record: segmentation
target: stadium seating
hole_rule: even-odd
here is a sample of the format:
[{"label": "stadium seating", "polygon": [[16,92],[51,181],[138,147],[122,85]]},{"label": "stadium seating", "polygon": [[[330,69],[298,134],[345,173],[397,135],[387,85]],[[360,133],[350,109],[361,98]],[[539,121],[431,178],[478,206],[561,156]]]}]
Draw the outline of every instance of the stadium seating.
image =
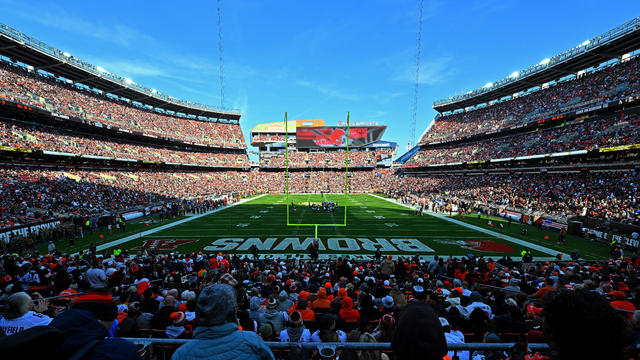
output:
[{"label": "stadium seating", "polygon": [[252,142],[258,143],[263,142],[284,142],[285,140],[285,136],[283,135],[267,134],[262,134],[258,133],[256,134],[252,134]]},{"label": "stadium seating", "polygon": [[246,153],[203,152],[168,149],[162,147],[131,143],[74,132],[64,131],[48,127],[0,122],[0,146],[5,146],[25,149],[60,152],[78,155],[88,155],[124,159],[128,159],[159,162],[166,162],[204,166],[227,167],[248,167],[248,159]]},{"label": "stadium seating", "polygon": [[84,90],[74,85],[65,83],[55,78],[46,76],[32,71],[28,71],[5,62],[0,62],[0,93],[2,97],[47,109],[63,114],[96,121],[104,125],[114,126],[131,131],[137,132],[215,147],[245,149],[246,145],[239,124],[193,120],[180,118],[142,109],[89,90]]},{"label": "stadium seating", "polygon": [[579,150],[588,150],[612,146],[640,144],[640,118],[638,114],[624,115],[593,119],[576,124],[572,123],[560,127],[548,128],[537,131],[474,142],[422,149],[407,162],[407,166],[422,166],[455,162],[475,161],[536,155]]},{"label": "stadium seating", "polygon": [[[236,171],[196,172],[136,171],[63,171],[1,168],[0,173],[0,229],[40,221],[66,215],[93,215],[105,212],[120,212],[135,206],[195,198],[200,196],[239,193],[284,192],[284,172],[242,172]],[[292,192],[344,192],[345,180],[343,171],[325,171],[310,173],[292,173],[290,179],[290,188]],[[381,185],[382,178],[390,175],[389,171],[382,170],[377,172],[367,171],[352,172],[350,178],[350,191],[368,191]]]},{"label": "stadium seating", "polygon": [[[297,151],[289,151],[289,168],[344,168],[346,159],[346,151],[339,151],[305,152]],[[380,154],[388,155],[389,151],[377,150],[372,149],[368,151],[349,151],[350,162],[349,167],[375,167]],[[284,169],[286,166],[284,152],[268,153],[270,152],[260,152],[260,167],[272,167]]]},{"label": "stadium seating", "polygon": [[388,192],[419,195],[438,199],[459,200],[469,202],[511,207],[537,213],[541,215],[564,217],[582,214],[614,221],[640,224],[640,174],[628,172],[600,172],[586,174],[575,173],[487,175],[479,176],[440,176],[389,178],[386,187]]},{"label": "stadium seating", "polygon": [[418,143],[423,144],[495,131],[537,119],[543,116],[557,113],[581,107],[607,99],[613,100],[640,92],[640,58],[635,57],[628,61],[603,68],[587,73],[576,79],[561,82],[542,90],[510,100],[474,110],[445,115],[439,118]]}]

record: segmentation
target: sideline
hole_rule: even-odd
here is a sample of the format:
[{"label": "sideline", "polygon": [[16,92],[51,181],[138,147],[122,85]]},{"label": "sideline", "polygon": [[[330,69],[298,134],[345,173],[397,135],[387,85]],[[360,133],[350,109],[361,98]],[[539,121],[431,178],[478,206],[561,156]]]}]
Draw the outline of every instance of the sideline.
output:
[{"label": "sideline", "polygon": [[[558,254],[562,254],[564,259],[570,259],[570,255],[565,253],[519,239],[507,235],[503,235],[499,233],[473,225],[439,214],[429,212],[425,213],[429,215],[461,226],[499,238],[508,241],[527,248],[545,253],[554,256]],[[412,207],[397,201],[379,196],[374,194],[367,194],[371,196],[414,210]]]},{"label": "sideline", "polygon": [[[100,245],[96,247],[96,251],[101,251],[105,249],[131,241],[139,238],[145,236],[182,224],[208,215],[230,208],[234,206],[260,198],[269,194],[262,194],[257,196],[246,199],[243,199],[227,206],[221,207],[205,213],[188,217],[184,219],[180,220],[145,231],[127,236],[123,238],[106,243]],[[76,255],[79,253],[77,252],[71,255]]]}]

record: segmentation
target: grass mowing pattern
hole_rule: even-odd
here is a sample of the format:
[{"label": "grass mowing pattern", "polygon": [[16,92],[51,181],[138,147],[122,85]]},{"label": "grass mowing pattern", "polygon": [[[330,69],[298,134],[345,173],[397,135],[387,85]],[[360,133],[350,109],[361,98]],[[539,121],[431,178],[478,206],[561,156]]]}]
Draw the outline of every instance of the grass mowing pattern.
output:
[{"label": "grass mowing pattern", "polygon": [[[321,227],[318,231],[319,237],[326,246],[328,238],[366,238],[372,240],[376,238],[395,239],[411,238],[419,240],[436,251],[431,253],[420,253],[420,255],[462,256],[472,254],[499,257],[507,255],[519,258],[522,247],[499,238],[472,230],[428,215],[416,216],[414,211],[393,203],[364,194],[349,194],[349,213],[346,227]],[[276,245],[285,237],[298,237],[301,241],[308,237],[314,238],[314,227],[286,226],[286,212],[285,195],[267,195],[213,214],[146,236],[118,246],[123,249],[139,246],[146,240],[188,239],[195,241],[178,246],[175,251],[185,253],[202,251],[215,240],[222,238],[260,238],[262,242],[267,238],[277,238]],[[568,253],[575,249],[579,250],[583,258],[594,259],[607,258],[608,250],[606,246],[575,237],[568,237],[565,245],[554,245],[558,233],[548,230],[538,230],[528,225],[528,236],[520,235],[520,225],[515,223],[501,230],[487,227],[487,219],[477,220],[474,215],[465,217],[464,221],[524,240]],[[296,205],[296,212],[290,209],[290,223],[334,223],[344,211],[344,194],[297,194],[288,196]],[[324,200],[338,201],[338,207],[335,213],[312,212],[308,205],[308,201],[320,203]],[[358,251],[337,251],[327,250],[320,253],[361,254],[373,254],[363,249]],[[264,253],[277,254],[308,253],[289,248],[283,251],[268,250]],[[548,257],[552,255],[533,251],[535,257]],[[490,240],[493,246],[476,246]],[[230,252],[249,255],[249,250]],[[507,252],[495,252],[501,249],[514,248]],[[400,251],[392,254],[415,254]],[[544,240],[544,236],[549,236],[550,240]],[[493,219],[494,223],[503,219]]]}]

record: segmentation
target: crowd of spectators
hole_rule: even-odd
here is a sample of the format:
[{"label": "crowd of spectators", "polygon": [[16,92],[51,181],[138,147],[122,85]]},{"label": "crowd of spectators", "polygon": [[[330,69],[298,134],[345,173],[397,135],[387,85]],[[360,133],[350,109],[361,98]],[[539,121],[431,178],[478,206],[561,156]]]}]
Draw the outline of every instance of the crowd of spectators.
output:
[{"label": "crowd of spectators", "polygon": [[189,151],[156,146],[115,141],[112,139],[84,134],[69,132],[40,125],[29,125],[0,122],[0,145],[25,149],[60,152],[77,155],[86,155],[159,162],[169,162],[181,164],[192,164],[201,166],[224,167],[238,167],[245,168],[249,167],[247,153],[227,152],[222,151],[214,152]]},{"label": "crowd of spectators", "polygon": [[[131,207],[180,199],[191,199],[199,196],[229,194],[236,192],[245,194],[268,193],[285,193],[285,173],[281,171],[253,171],[183,172],[151,171],[63,171],[24,169],[1,169],[0,174],[0,227],[5,228],[44,220],[67,214],[90,215],[121,211]],[[367,192],[378,191],[393,195],[409,195],[449,200],[456,199],[470,203],[498,206],[506,206],[537,214],[564,218],[577,215],[583,215],[626,223],[640,223],[639,175],[633,172],[612,172],[556,174],[515,174],[468,176],[396,177],[389,168],[369,171],[354,171],[349,173],[348,182],[350,192]],[[342,193],[345,187],[345,173],[339,170],[290,172],[289,189],[293,192],[310,193],[327,192]]]},{"label": "crowd of spectators", "polygon": [[235,193],[251,187],[245,185],[242,173],[231,171],[186,173],[182,172],[138,171],[125,172],[121,171],[62,171],[23,169],[1,169],[0,174],[0,228],[4,228],[52,219],[62,216],[74,215],[85,216],[98,215],[110,212],[122,212],[132,207],[174,201],[178,199],[191,199],[207,195],[219,195]]},{"label": "crowd of spectators", "polygon": [[498,174],[474,176],[440,176],[388,178],[384,191],[390,194],[421,196],[443,199],[458,199],[470,203],[477,202],[483,204],[511,207],[533,213],[564,218],[577,215],[589,216],[619,222],[640,224],[640,175],[635,172],[594,172],[586,174],[580,173]]},{"label": "crowd of spectators", "polygon": [[245,149],[246,146],[240,125],[236,124],[188,119],[162,114],[154,111],[141,108],[98,92],[77,86],[32,70],[27,70],[7,62],[0,62],[0,95],[5,97],[48,109],[54,112],[86,119],[132,131],[215,147]]},{"label": "crowd of spectators", "polygon": [[[289,167],[292,168],[327,167],[328,168],[345,168],[347,152],[343,151],[301,152],[303,151],[291,151],[288,153]],[[380,157],[378,150],[372,149],[365,151],[361,150],[349,152],[350,167],[375,167]],[[260,152],[260,166],[267,167],[286,168],[285,156],[285,152]]]},{"label": "crowd of spectators", "polygon": [[559,127],[548,128],[532,132],[479,141],[471,143],[443,146],[419,150],[406,164],[410,166],[422,166],[455,162],[475,161],[554,153],[559,152],[594,149],[621,145],[640,144],[640,116],[636,114],[623,114],[613,117],[600,118],[595,120],[569,124]]},{"label": "crowd of spectators", "polygon": [[[194,253],[176,254],[129,253],[125,250],[116,255],[89,251],[76,255],[53,253],[45,255],[3,255],[0,259],[0,301],[4,306],[4,317],[0,322],[0,331],[19,335],[33,326],[50,324],[65,335],[62,345],[47,350],[53,355],[68,357],[82,346],[82,342],[95,340],[120,344],[111,349],[99,345],[91,350],[92,357],[136,359],[136,348],[119,337],[143,337],[196,339],[175,352],[176,359],[197,357],[271,359],[275,356],[295,359],[296,349],[283,353],[270,351],[262,341],[303,342],[391,342],[393,352],[341,350],[333,356],[342,359],[383,359],[391,356],[400,359],[440,359],[447,355],[446,343],[500,343],[514,341],[525,346],[513,348],[510,352],[482,350],[457,352],[461,359],[520,359],[529,353],[525,343],[549,342],[561,359],[617,359],[634,355],[632,346],[640,334],[640,301],[637,272],[640,259],[636,256],[605,261],[584,261],[577,256],[572,261],[523,263],[504,258],[497,260],[480,256],[458,258],[380,257],[358,261],[339,258],[321,262],[306,261],[300,256],[287,260],[250,260],[244,255]],[[547,354],[530,353],[529,358],[543,359]],[[63,296],[50,301],[42,299],[53,295]]]},{"label": "crowd of spectators", "polygon": [[[285,191],[285,172],[234,171],[200,172],[134,171],[97,171],[17,169],[0,169],[0,228],[4,228],[52,219],[64,215],[90,216],[110,212],[120,212],[132,207],[182,199],[191,199],[206,195],[219,195],[237,193],[249,194],[270,192],[281,193]],[[290,191],[297,192],[344,192],[345,178],[343,170],[304,173],[300,172],[291,173],[289,181]],[[352,172],[349,177],[350,191],[368,191],[379,186],[384,178],[390,176],[390,170]]]},{"label": "crowd of spectators", "polygon": [[[274,142],[284,142],[285,140],[285,135],[283,134],[272,134],[254,133],[256,134],[252,134],[252,143]],[[289,136],[289,140],[295,140],[295,136],[291,135],[293,136]]]},{"label": "crowd of spectators", "polygon": [[509,100],[466,112],[462,112],[446,115],[436,119],[432,127],[418,143],[422,144],[494,131],[534,120],[545,114],[553,114],[579,107],[606,99],[613,100],[627,96],[636,94],[640,92],[640,58],[634,57],[626,61],[585,73],[575,79],[560,82],[547,88]]}]

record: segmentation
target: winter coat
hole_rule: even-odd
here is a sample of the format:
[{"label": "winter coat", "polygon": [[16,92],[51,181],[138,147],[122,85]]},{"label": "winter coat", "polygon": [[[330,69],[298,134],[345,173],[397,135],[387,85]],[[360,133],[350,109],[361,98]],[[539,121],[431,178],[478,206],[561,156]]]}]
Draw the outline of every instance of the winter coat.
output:
[{"label": "winter coat", "polygon": [[380,272],[385,275],[388,276],[394,273],[395,267],[393,261],[387,258],[382,261],[380,268]]},{"label": "winter coat", "polygon": [[52,358],[63,359],[68,358],[78,351],[85,343],[95,340],[102,340],[96,345],[83,358],[84,360],[95,359],[139,359],[135,345],[125,340],[118,338],[107,338],[108,331],[92,312],[86,310],[73,309],[62,312],[58,317],[54,318],[50,325],[55,327],[63,333],[64,337],[64,341],[58,350],[56,354],[52,354]]},{"label": "winter coat", "polygon": [[341,318],[347,322],[356,322],[360,320],[360,316],[359,311],[353,308],[353,300],[349,297],[345,297],[342,302],[342,307],[339,313],[340,318]]},{"label": "winter coat", "polygon": [[406,306],[401,315],[391,344],[393,352],[396,356],[398,360],[410,359],[439,360],[447,354],[447,347],[444,333],[439,320],[432,305],[421,301],[417,301],[411,303]]},{"label": "winter coat", "polygon": [[198,326],[194,332],[192,340],[179,347],[173,355],[172,360],[206,359],[215,360],[236,360],[241,359],[252,360],[275,359],[269,348],[264,342],[256,333],[249,331],[240,331],[236,323],[225,323],[224,324],[212,326]]},{"label": "winter coat", "polygon": [[284,290],[280,292],[279,297],[279,305],[278,310],[284,312],[288,312],[291,307],[295,303],[290,299],[289,299],[288,295]]},{"label": "winter coat", "polygon": [[286,314],[275,309],[270,309],[263,313],[259,321],[261,325],[269,322],[273,325],[274,333],[278,334],[285,328],[286,322]]},{"label": "winter coat", "polygon": [[318,299],[313,302],[311,308],[315,310],[318,309],[330,309],[331,305],[331,301],[328,299],[325,288],[320,288],[317,293],[318,297]]}]

